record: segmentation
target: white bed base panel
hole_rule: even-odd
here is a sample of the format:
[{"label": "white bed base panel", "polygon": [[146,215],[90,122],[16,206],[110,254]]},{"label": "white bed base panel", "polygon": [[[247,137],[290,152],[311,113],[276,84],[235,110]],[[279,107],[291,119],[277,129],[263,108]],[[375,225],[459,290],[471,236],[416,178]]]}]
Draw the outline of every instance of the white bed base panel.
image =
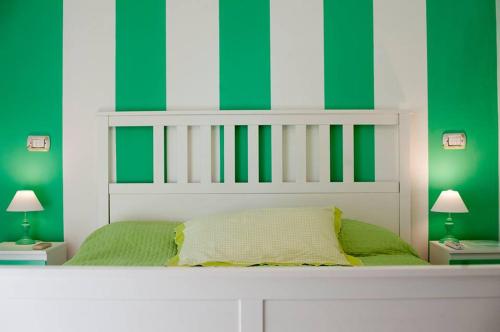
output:
[{"label": "white bed base panel", "polygon": [[446,267],[433,267],[343,268],[339,267],[261,268],[78,268],[74,267],[24,268],[0,268],[0,314],[4,330],[65,332],[101,331],[258,332],[269,332],[394,331],[420,332],[424,331],[485,332],[497,331],[500,323],[500,267]]},{"label": "white bed base panel", "polygon": [[[234,111],[112,112],[99,114],[100,119],[99,160],[103,161],[100,165],[99,226],[111,222],[129,220],[186,220],[198,215],[252,208],[316,205],[336,205],[345,212],[344,217],[360,219],[387,228],[411,242],[411,223],[409,157],[410,115],[391,111],[331,111],[319,110],[256,111],[240,110]],[[153,128],[153,183],[116,183],[116,172],[114,128],[144,126]],[[356,182],[354,178],[354,128],[358,125],[374,125],[388,134],[375,145],[375,171],[376,177],[374,182]],[[248,183],[235,183],[235,128],[240,125],[248,126]],[[259,129],[261,125],[271,125],[272,171],[272,183],[259,182]],[[330,125],[342,125],[343,182],[330,182]],[[217,177],[220,170],[218,126],[224,126],[224,183]],[[165,174],[165,159],[169,170],[169,174]],[[169,155],[165,158],[165,144]]]}]

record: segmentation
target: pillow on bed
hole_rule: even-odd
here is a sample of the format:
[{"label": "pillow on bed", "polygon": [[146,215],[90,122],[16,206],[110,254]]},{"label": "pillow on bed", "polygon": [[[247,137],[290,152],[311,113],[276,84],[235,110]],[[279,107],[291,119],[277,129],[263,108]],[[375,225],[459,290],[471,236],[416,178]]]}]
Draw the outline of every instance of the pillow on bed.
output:
[{"label": "pillow on bed", "polygon": [[414,249],[407,243],[401,239],[395,234],[381,227],[355,220],[343,219],[339,239],[341,245],[345,253],[356,256],[368,256],[384,254],[411,254],[418,257],[418,255]]},{"label": "pillow on bed", "polygon": [[176,242],[178,246],[178,254],[170,261],[168,265],[195,266],[234,265],[238,266],[271,265],[352,265],[341,249],[335,231],[336,225],[340,225],[340,220],[335,223],[335,216],[340,219],[341,214],[340,210],[333,208],[277,208],[252,210],[235,213],[213,215],[191,220],[177,227],[176,232]]},{"label": "pillow on bed", "polygon": [[88,236],[74,257],[64,265],[111,266],[163,266],[165,262],[176,254],[177,248],[174,241],[175,233],[175,228],[181,223],[175,222],[117,222],[102,227],[97,230]]}]

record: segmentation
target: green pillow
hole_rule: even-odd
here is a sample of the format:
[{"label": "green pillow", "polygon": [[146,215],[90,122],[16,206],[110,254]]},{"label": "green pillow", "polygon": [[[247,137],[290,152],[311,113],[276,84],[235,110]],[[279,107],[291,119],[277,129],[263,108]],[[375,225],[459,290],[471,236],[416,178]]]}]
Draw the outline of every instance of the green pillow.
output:
[{"label": "green pillow", "polygon": [[355,220],[343,219],[341,230],[339,236],[339,240],[345,253],[350,255],[359,256],[368,256],[386,254],[411,254],[418,257],[418,255],[412,247],[393,233],[381,227]]},{"label": "green pillow", "polygon": [[177,248],[174,241],[175,229],[179,224],[178,222],[115,222],[100,228],[89,235],[75,256],[64,265],[112,266],[162,266],[165,262],[176,254]]}]

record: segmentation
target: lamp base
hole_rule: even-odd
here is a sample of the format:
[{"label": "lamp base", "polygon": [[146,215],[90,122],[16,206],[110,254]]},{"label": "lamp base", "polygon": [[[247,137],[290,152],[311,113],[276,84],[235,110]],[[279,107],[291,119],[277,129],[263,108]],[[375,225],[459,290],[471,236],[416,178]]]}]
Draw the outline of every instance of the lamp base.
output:
[{"label": "lamp base", "polygon": [[448,241],[456,243],[460,243],[459,239],[455,238],[457,237],[450,236],[446,236],[439,240],[440,243],[444,243]]},{"label": "lamp base", "polygon": [[17,245],[31,245],[36,243],[36,241],[31,238],[30,235],[30,224],[28,221],[27,217],[27,213],[25,211],[24,218],[22,225],[23,229],[23,234],[22,238],[17,241],[16,242]]},{"label": "lamp base", "polygon": [[461,242],[453,235],[453,233],[454,223],[451,216],[451,213],[450,213],[447,218],[445,224],[446,234],[443,238],[438,241],[441,243],[445,243],[443,242],[449,241],[457,243]]},{"label": "lamp base", "polygon": [[36,241],[30,238],[22,238],[17,241],[16,242],[17,245],[31,245],[36,243]]}]

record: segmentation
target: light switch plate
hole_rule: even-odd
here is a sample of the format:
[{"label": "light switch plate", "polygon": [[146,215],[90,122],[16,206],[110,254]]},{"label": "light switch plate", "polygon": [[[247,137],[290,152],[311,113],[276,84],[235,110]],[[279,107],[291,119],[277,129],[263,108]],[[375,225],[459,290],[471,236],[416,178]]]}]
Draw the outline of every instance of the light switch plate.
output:
[{"label": "light switch plate", "polygon": [[50,137],[48,136],[28,136],[27,143],[27,147],[28,151],[39,152],[48,152],[50,149]]},{"label": "light switch plate", "polygon": [[453,150],[461,149],[465,149],[466,145],[466,137],[465,133],[461,132],[463,133],[457,132],[459,133],[447,133],[443,134],[442,142],[444,149],[455,149]]}]

